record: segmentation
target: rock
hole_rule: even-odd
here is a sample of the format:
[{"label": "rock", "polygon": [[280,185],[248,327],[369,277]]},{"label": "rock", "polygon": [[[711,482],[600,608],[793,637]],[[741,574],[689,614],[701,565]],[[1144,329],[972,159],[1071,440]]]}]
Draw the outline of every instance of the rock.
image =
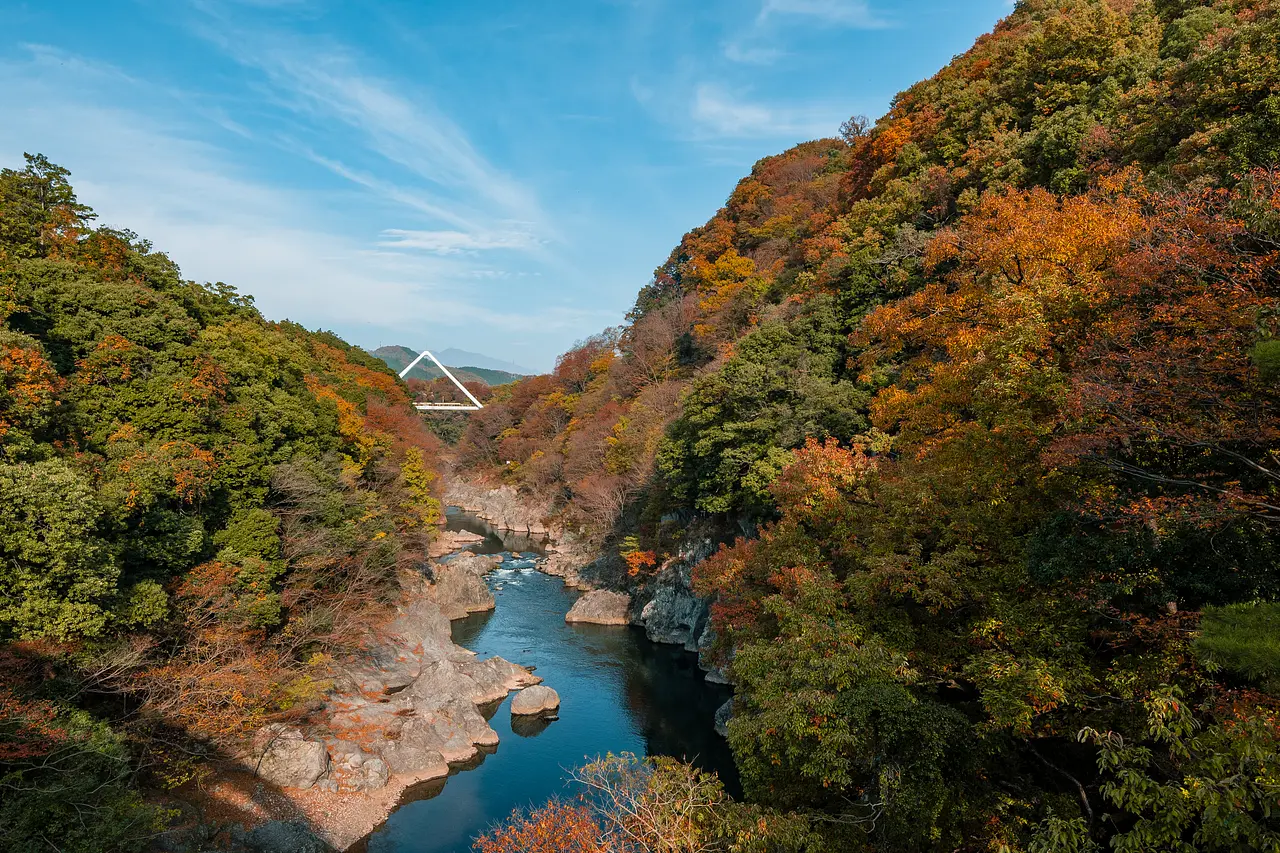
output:
[{"label": "rock", "polygon": [[389,767],[382,758],[369,758],[361,765],[360,784],[357,790],[372,790],[385,787],[389,778]]},{"label": "rock", "polygon": [[464,553],[437,565],[464,570],[480,577],[486,574],[503,561],[503,557],[499,555],[480,555],[469,553]]},{"label": "rock", "polygon": [[389,768],[383,759],[368,754],[353,744],[341,742],[331,747],[332,767],[331,775],[338,791],[366,791],[379,789],[387,784],[389,776]]},{"label": "rock", "polygon": [[300,730],[279,724],[274,724],[261,730],[255,740],[260,746],[261,751],[256,764],[257,775],[276,786],[304,789],[311,787],[328,770],[328,753],[324,743],[306,739]]},{"label": "rock", "polygon": [[705,671],[704,679],[707,683],[723,685],[730,685],[734,682],[718,667],[713,667]]},{"label": "rock", "polygon": [[295,820],[291,821],[271,820],[246,833],[241,842],[256,853],[331,853],[335,849],[316,836],[304,822]]},{"label": "rock", "polygon": [[429,590],[429,595],[449,620],[462,618],[471,613],[492,610],[495,606],[493,595],[481,576],[493,566],[493,561],[474,555],[465,555],[454,560],[436,564],[433,569],[434,581]]},{"label": "rock", "polygon": [[715,731],[723,737],[727,737],[728,733],[727,726],[733,715],[733,710],[734,702],[732,698],[721,705],[715,713],[714,724]]},{"label": "rock", "polygon": [[485,536],[467,531],[445,531],[438,532],[431,542],[428,551],[428,556],[433,558],[443,556],[459,550],[469,545],[484,541]]},{"label": "rock", "polygon": [[705,601],[695,596],[685,588],[665,584],[658,587],[653,597],[643,608],[640,618],[649,640],[669,644],[690,645],[695,649],[700,630],[706,618],[707,606]]},{"label": "rock", "polygon": [[459,480],[451,480],[446,495],[446,502],[455,505],[484,519],[497,528],[537,536],[546,535],[548,531],[542,519],[546,513],[542,509],[530,506],[527,499],[522,497],[512,486],[503,486],[492,489],[463,482]]},{"label": "rock", "polygon": [[565,617],[567,623],[586,623],[608,625],[628,625],[628,612],[631,600],[629,595],[603,590],[596,590],[584,594],[574,604]]},{"label": "rock", "polygon": [[433,720],[438,732],[446,725],[449,731],[456,730],[462,732],[468,743],[479,746],[495,746],[500,741],[496,731],[492,729],[473,703],[465,698],[455,698],[433,709],[427,717]]},{"label": "rock", "polygon": [[412,602],[401,609],[401,613],[388,627],[390,645],[377,647],[372,653],[372,657],[377,660],[417,657],[442,657],[455,648],[451,638],[450,620],[446,617],[437,603],[431,599],[431,586],[418,577],[417,582],[421,585],[419,589],[406,591]]},{"label": "rock", "polygon": [[481,661],[470,661],[459,664],[457,668],[474,682],[475,686],[470,696],[473,703],[480,705],[505,698],[510,691],[538,684],[543,680],[539,677],[531,674],[530,670],[497,656]]},{"label": "rock", "polygon": [[560,705],[560,699],[556,691],[543,685],[538,685],[523,689],[514,696],[511,703],[511,715],[530,715],[558,709]]},{"label": "rock", "polygon": [[442,738],[431,721],[419,718],[414,718],[407,721],[401,729],[397,739],[386,744],[382,750],[382,759],[391,772],[398,774],[411,774],[423,780],[448,775],[448,764],[443,751],[462,756],[456,760],[464,760],[475,752],[470,743],[462,743],[461,737]]}]

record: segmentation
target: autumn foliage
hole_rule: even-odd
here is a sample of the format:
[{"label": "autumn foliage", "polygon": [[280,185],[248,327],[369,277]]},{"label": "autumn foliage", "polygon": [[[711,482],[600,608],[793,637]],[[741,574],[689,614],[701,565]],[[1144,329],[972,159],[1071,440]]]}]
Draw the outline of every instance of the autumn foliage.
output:
[{"label": "autumn foliage", "polygon": [[[736,681],[729,736],[749,799],[813,816],[827,850],[1246,850],[1276,848],[1275,606],[1280,597],[1278,430],[1280,211],[1278,8],[1274,2],[1027,1],[934,76],[900,93],[882,119],[850,119],[835,139],[810,142],[759,162],[710,221],[690,231],[640,294],[629,322],[568,357],[574,375],[534,378],[511,389],[462,441],[477,462],[491,446],[507,480],[560,502],[564,517],[612,534],[631,586],[653,581],[635,565],[651,550],[665,566],[691,522],[719,533],[724,547],[693,569],[694,591],[710,600],[714,658]],[[636,414],[658,375],[675,391],[642,418]],[[622,452],[638,424],[655,424],[639,452]]]},{"label": "autumn foliage", "polygon": [[152,785],[189,777],[190,755],[238,750],[248,734],[265,723],[303,715],[327,687],[331,666],[398,597],[397,572],[418,560],[440,514],[435,469],[439,441],[425,429],[403,384],[380,361],[327,333],[266,321],[232,288],[184,281],[172,261],[130,232],[91,227],[92,212],[77,202],[65,169],[30,155],[25,169],[0,173],[0,626],[0,848],[116,851],[141,849],[164,816],[136,794],[140,766]]}]

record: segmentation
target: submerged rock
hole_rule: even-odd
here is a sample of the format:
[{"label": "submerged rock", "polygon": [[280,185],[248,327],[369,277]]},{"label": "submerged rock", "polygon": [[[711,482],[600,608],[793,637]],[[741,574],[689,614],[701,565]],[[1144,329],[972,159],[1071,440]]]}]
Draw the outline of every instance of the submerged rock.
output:
[{"label": "submerged rock", "polygon": [[558,709],[560,705],[560,699],[555,690],[542,685],[538,685],[523,689],[513,697],[511,705],[511,713],[516,716],[533,715]]},{"label": "submerged rock", "polygon": [[631,599],[627,594],[602,590],[586,592],[573,605],[565,617],[567,623],[586,623],[608,625],[625,625],[629,623],[628,615]]}]

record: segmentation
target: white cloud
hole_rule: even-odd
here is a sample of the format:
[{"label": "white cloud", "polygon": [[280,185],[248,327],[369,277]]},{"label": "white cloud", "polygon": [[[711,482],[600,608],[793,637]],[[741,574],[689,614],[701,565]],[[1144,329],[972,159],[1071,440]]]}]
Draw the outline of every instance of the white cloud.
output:
[{"label": "white cloud", "polygon": [[[350,170],[356,188],[346,195],[291,189],[244,171],[240,157],[217,143],[245,138],[230,132],[219,138],[218,123],[197,105],[103,67],[41,48],[25,60],[0,61],[0,112],[12,120],[0,122],[0,165],[20,164],[22,151],[38,151],[70,169],[80,199],[94,207],[105,224],[132,228],[171,256],[191,279],[225,281],[254,296],[267,317],[293,319],[310,326],[336,328],[363,344],[434,341],[465,345],[476,327],[502,335],[533,332],[558,350],[561,336],[599,325],[607,315],[529,301],[504,300],[485,289],[508,275],[492,264],[478,267],[467,254],[489,250],[532,249],[542,244],[520,220],[492,219],[492,227],[428,230],[390,229],[365,237],[350,227],[349,208],[387,190],[387,184]],[[423,208],[407,190],[396,199],[410,210]],[[457,217],[463,227],[475,225],[464,217]],[[446,213],[426,205],[423,213]]]},{"label": "white cloud", "polygon": [[351,181],[466,232],[489,230],[485,223],[497,219],[521,219],[549,240],[555,235],[532,190],[491,163],[477,149],[466,133],[419,89],[409,94],[393,83],[368,70],[366,61],[331,40],[301,37],[285,31],[240,28],[213,1],[199,5],[207,17],[195,30],[241,65],[263,75],[278,106],[303,120],[310,120],[318,132],[329,134],[339,125],[362,140],[358,147],[382,159],[386,167],[403,169],[411,180],[391,182],[374,177],[299,145],[307,157]]},{"label": "white cloud", "polygon": [[868,29],[877,29],[887,26],[887,22],[875,13],[866,0],[765,0],[757,19],[757,23],[763,23],[774,16],[795,16],[816,18],[826,23],[855,28]]},{"label": "white cloud", "polygon": [[784,55],[784,51],[774,48],[754,47],[734,41],[726,44],[724,50],[725,57],[732,62],[750,65],[767,65],[775,62]]},{"label": "white cloud", "polygon": [[697,87],[690,110],[691,117],[703,136],[742,138],[820,137],[834,133],[839,121],[836,110],[824,106],[798,107],[783,107],[751,102],[736,96],[716,84],[704,83]]},{"label": "white cloud", "polygon": [[386,229],[379,245],[390,248],[419,250],[440,255],[470,254],[490,250],[530,250],[541,246],[541,241],[527,231],[513,230],[480,233],[445,230],[437,231]]}]

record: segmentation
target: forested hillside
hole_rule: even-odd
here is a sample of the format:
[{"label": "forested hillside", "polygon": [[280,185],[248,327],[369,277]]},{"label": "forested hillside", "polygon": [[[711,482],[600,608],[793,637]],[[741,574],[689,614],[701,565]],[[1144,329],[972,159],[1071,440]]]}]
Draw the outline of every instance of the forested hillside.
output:
[{"label": "forested hillside", "polygon": [[[711,804],[684,812],[653,799],[652,849],[810,849],[895,851],[1280,850],[1280,423],[1276,409],[1280,378],[1280,5],[1270,0],[1022,0],[1008,18],[932,78],[903,91],[880,121],[849,120],[838,138],[809,142],[759,162],[710,222],[689,232],[639,295],[626,325],[590,339],[562,357],[553,373],[501,388],[471,420],[458,452],[624,550],[637,584],[664,562],[694,515],[718,524],[725,541],[750,533],[695,569],[698,592],[711,597],[720,655],[737,686],[729,737],[751,801],[792,812],[742,829]],[[538,836],[540,820],[568,821],[559,805],[493,835],[486,850],[514,850]],[[581,808],[572,819],[607,835],[616,811]],[[648,769],[649,785],[664,785],[669,771]]]},{"label": "forested hillside", "polygon": [[208,773],[207,759],[237,749],[244,735],[267,722],[299,716],[325,688],[329,664],[397,594],[396,568],[419,559],[440,508],[432,493],[437,444],[412,410],[406,389],[382,362],[328,334],[263,320],[249,299],[224,286],[186,282],[170,260],[132,232],[92,227],[93,213],[77,201],[66,170],[29,154],[25,168],[0,171],[0,719],[0,850],[125,851],[143,849],[166,817],[143,801],[139,790],[161,791]]}]

